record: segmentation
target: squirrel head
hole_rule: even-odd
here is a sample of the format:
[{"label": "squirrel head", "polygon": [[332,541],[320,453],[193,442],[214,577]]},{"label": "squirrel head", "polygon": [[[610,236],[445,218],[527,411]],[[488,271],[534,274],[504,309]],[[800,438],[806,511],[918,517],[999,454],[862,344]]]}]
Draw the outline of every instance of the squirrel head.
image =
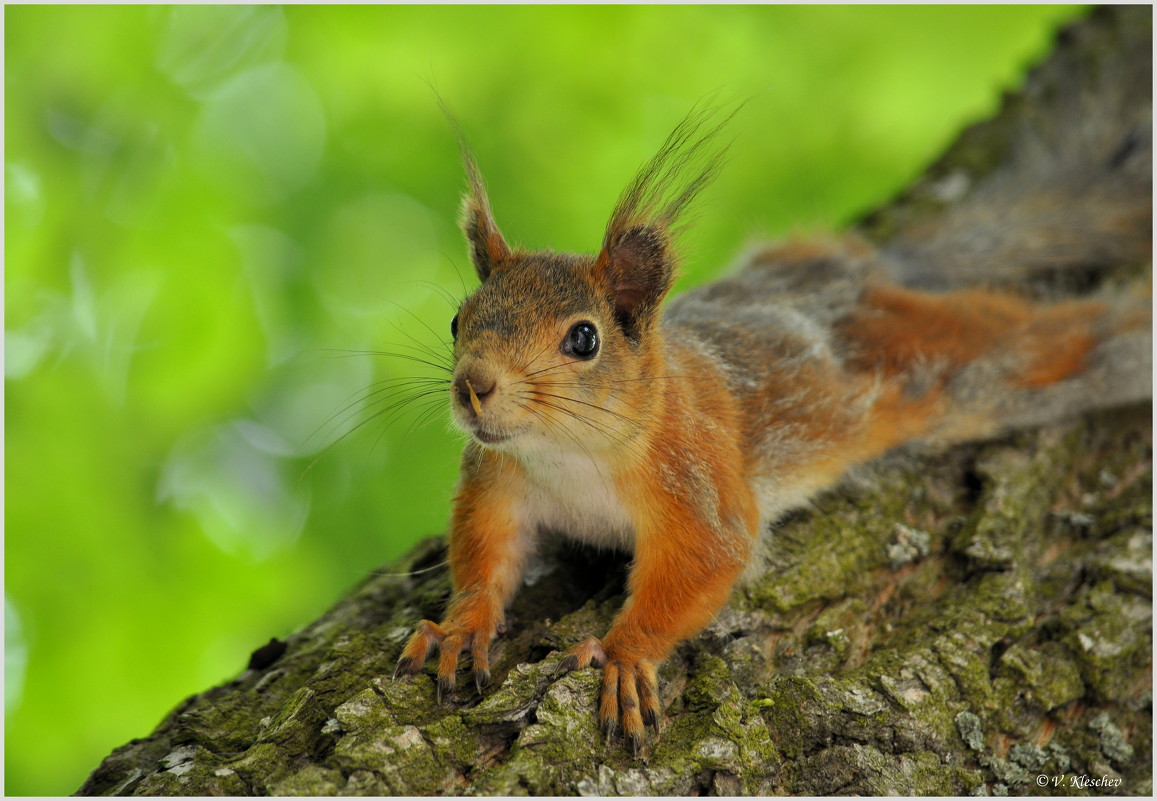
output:
[{"label": "squirrel head", "polygon": [[521,453],[563,447],[591,452],[630,442],[637,434],[663,366],[660,338],[660,305],[676,277],[677,257],[674,242],[678,220],[690,202],[718,171],[724,152],[708,148],[728,119],[703,131],[709,111],[697,110],[684,119],[626,188],[613,211],[599,251],[593,256],[511,248],[496,224],[478,167],[466,147],[462,148],[469,187],[463,202],[463,229],[481,286],[463,301],[451,324],[455,363],[451,392],[454,422],[485,447]]}]

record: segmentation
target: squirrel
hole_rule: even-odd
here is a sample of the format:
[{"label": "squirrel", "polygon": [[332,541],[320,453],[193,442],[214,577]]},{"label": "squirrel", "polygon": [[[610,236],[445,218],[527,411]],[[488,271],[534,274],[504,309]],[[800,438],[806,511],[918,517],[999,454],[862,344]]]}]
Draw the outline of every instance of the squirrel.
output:
[{"label": "squirrel", "polygon": [[636,755],[662,720],[656,670],[679,642],[697,634],[719,612],[745,571],[758,570],[759,539],[783,515],[836,484],[848,469],[908,443],[948,444],[1057,420],[1087,410],[1143,401],[1151,396],[1151,306],[1145,288],[1042,301],[1010,286],[1036,272],[1144,262],[1151,258],[1151,156],[1144,112],[1123,109],[1130,121],[1057,144],[1025,131],[1022,154],[984,179],[929,228],[879,246],[854,236],[832,241],[761,246],[748,253],[733,274],[662,304],[677,274],[675,238],[682,213],[721,167],[722,150],[711,148],[723,126],[700,108],[684,119],[623,191],[595,256],[532,251],[510,246],[496,224],[476,161],[463,144],[467,184],[462,225],[481,286],[463,301],[452,321],[454,367],[449,391],[454,423],[468,435],[452,515],[448,553],[453,592],[441,623],[423,619],[405,646],[393,675],[416,673],[436,648],[438,699],[452,690],[461,653],[468,651],[479,693],[490,680],[488,652],[538,538],[547,530],[632,554],[625,602],[607,633],[573,644],[559,669],[603,668],[597,718],[608,737],[620,730]]}]

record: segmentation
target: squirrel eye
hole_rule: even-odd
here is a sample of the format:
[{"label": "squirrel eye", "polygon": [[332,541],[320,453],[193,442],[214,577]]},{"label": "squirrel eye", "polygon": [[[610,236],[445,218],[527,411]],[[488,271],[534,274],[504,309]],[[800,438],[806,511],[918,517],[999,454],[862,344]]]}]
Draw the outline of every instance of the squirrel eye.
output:
[{"label": "squirrel eye", "polygon": [[579,323],[572,327],[562,345],[563,353],[585,359],[590,359],[596,354],[599,346],[598,332],[592,323],[584,321]]},{"label": "squirrel eye", "polygon": [[459,315],[455,314],[452,319],[450,325],[450,329],[452,337],[456,342],[458,336],[458,327]]}]

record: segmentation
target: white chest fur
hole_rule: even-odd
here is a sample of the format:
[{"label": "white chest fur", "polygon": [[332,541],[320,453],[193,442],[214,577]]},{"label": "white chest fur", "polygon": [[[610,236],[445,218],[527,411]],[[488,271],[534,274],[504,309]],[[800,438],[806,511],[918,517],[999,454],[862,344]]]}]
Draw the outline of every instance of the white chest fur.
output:
[{"label": "white chest fur", "polygon": [[524,456],[521,460],[528,479],[523,511],[526,524],[533,529],[555,531],[593,545],[628,550],[633,550],[634,529],[614,483],[609,467],[590,455],[583,453],[537,453]]}]

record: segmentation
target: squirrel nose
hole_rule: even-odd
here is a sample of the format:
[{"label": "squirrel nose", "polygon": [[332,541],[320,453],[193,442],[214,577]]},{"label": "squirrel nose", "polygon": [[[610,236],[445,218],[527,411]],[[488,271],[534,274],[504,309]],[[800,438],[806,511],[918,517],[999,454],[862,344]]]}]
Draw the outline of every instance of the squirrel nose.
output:
[{"label": "squirrel nose", "polygon": [[465,408],[471,408],[477,416],[481,414],[483,402],[494,393],[497,381],[491,376],[481,376],[475,373],[465,373],[456,379],[453,386],[459,403]]}]

